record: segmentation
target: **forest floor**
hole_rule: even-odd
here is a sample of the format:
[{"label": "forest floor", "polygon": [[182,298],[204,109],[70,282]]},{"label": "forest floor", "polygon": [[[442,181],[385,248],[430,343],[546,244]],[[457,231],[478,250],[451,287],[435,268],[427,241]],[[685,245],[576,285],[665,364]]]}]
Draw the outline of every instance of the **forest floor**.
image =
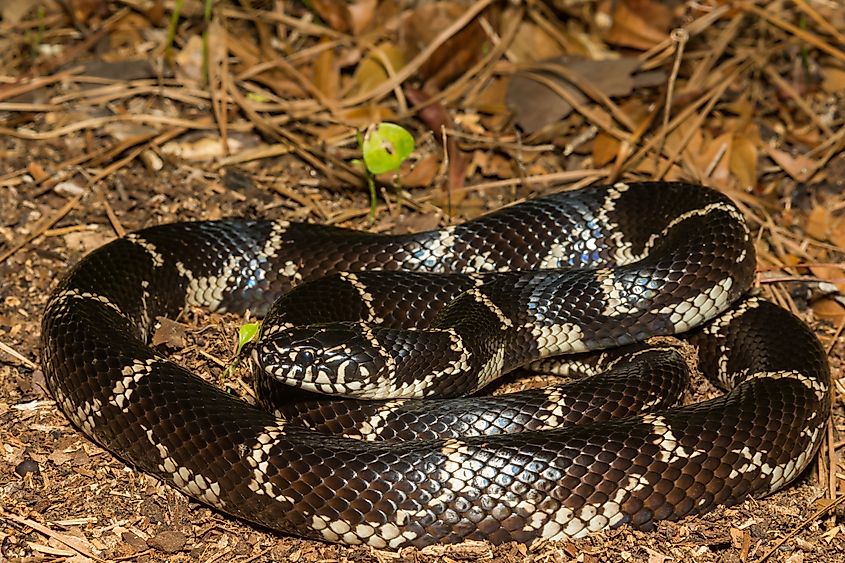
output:
[{"label": "forest floor", "polygon": [[[199,0],[186,0],[175,19],[172,0],[0,2],[0,561],[420,561],[640,561],[837,562],[845,560],[843,367],[845,310],[845,13],[835,0],[733,2],[644,0],[410,2],[397,0],[217,2],[207,17]],[[688,180],[716,187],[739,203],[755,231],[761,292],[809,322],[829,354],[836,392],[829,430],[815,462],[795,484],[769,497],[641,531],[625,527],[569,541],[493,546],[483,542],[389,552],[297,539],[262,530],[202,506],[126,464],[82,436],[55,407],[39,364],[40,320],[48,295],[64,272],[89,251],[130,230],[172,221],[237,216],[283,218],[395,233],[447,226],[529,196],[619,179]],[[193,312],[183,319],[185,342],[169,351],[172,358],[249,399],[249,373],[222,379],[242,318]],[[377,176],[375,215],[361,166],[357,133],[382,120],[400,123],[416,138],[416,148],[398,173]]]}]

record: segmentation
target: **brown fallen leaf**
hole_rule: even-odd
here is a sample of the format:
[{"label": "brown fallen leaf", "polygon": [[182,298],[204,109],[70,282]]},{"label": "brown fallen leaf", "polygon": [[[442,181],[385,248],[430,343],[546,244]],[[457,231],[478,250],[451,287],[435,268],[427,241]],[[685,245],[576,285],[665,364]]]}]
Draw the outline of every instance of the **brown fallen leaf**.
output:
[{"label": "brown fallen leaf", "polygon": [[[462,74],[478,60],[484,51],[484,45],[486,41],[486,34],[476,18],[444,43],[423,63],[419,70],[419,75],[426,81],[423,90],[430,93],[438,90],[451,79]],[[430,3],[419,6],[404,22],[400,32],[403,39],[402,44],[404,52],[409,60],[423,50],[446,28],[462,15],[466,11],[466,7],[456,2],[443,1]]]},{"label": "brown fallen leaf", "polygon": [[90,461],[90,458],[83,448],[73,449],[70,447],[62,447],[61,442],[47,458],[52,463],[59,466],[69,463],[73,466],[83,466]]},{"label": "brown fallen leaf", "polygon": [[49,175],[39,163],[31,160],[27,166],[27,170],[32,177],[37,182],[41,181]]},{"label": "brown fallen leaf", "polygon": [[405,59],[401,50],[394,44],[390,42],[384,42],[377,46],[358,64],[353,75],[350,96],[371,90],[385,82],[390,77],[384,65],[389,63],[394,73],[401,69],[405,64]]},{"label": "brown fallen leaf", "polygon": [[159,346],[163,345],[170,348],[180,349],[186,347],[187,327],[183,324],[164,317],[156,317],[159,325],[153,335],[152,342],[152,346]]},{"label": "brown fallen leaf", "polygon": [[147,550],[149,547],[145,540],[133,532],[129,530],[124,530],[121,534],[121,539],[126,543],[132,547],[136,552],[141,551]]},{"label": "brown fallen leaf", "polygon": [[797,181],[804,182],[808,180],[816,170],[815,162],[811,159],[802,154],[793,155],[787,152],[768,145],[764,143],[763,148],[772,160],[777,164],[788,174]]},{"label": "brown fallen leaf", "polygon": [[377,12],[377,6],[379,12],[383,11],[383,7],[378,7],[378,0],[360,0],[347,5],[350,18],[350,26],[352,34],[357,36],[364,32],[374,20]]},{"label": "brown fallen leaf", "polygon": [[601,130],[597,135],[593,142],[593,147],[592,154],[594,166],[601,167],[612,161],[618,152],[621,143],[617,138]]},{"label": "brown fallen leaf", "polygon": [[744,189],[754,189],[757,185],[757,164],[758,150],[754,141],[749,137],[743,134],[736,134],[733,139],[729,163],[731,173],[737,178],[740,187]]},{"label": "brown fallen leaf", "polygon": [[512,177],[514,173],[514,163],[513,159],[507,158],[497,152],[477,150],[473,152],[468,171],[469,176],[479,173],[483,176],[488,177],[505,178]]},{"label": "brown fallen leaf", "polygon": [[430,154],[413,163],[406,161],[400,169],[400,182],[403,187],[413,188],[430,186],[436,177],[440,167],[440,159],[438,155],[434,154]]},{"label": "brown fallen leaf", "polygon": [[[452,120],[444,106],[438,102],[434,102],[423,106],[418,111],[418,115],[422,122],[439,137],[442,133],[442,129],[451,128],[453,124]],[[416,88],[407,85],[404,90],[409,101],[416,106],[420,106],[424,104],[429,100],[429,96]]]},{"label": "brown fallen leaf", "polygon": [[827,240],[830,233],[833,221],[832,211],[824,205],[815,205],[808,216],[805,228],[807,235],[821,241]]},{"label": "brown fallen leaf", "polygon": [[203,49],[202,42],[202,38],[198,35],[192,35],[175,57],[176,69],[176,76],[199,82],[203,79],[202,72]]},{"label": "brown fallen leaf", "polygon": [[845,217],[837,216],[832,221],[828,238],[830,242],[837,246],[840,250],[845,251]]},{"label": "brown fallen leaf", "polygon": [[395,232],[399,233],[406,232],[408,233],[426,231],[435,229],[440,225],[441,217],[439,213],[427,213],[423,214],[402,214],[395,224]]},{"label": "brown fallen leaf", "polygon": [[101,246],[114,238],[112,234],[99,229],[97,230],[85,230],[70,232],[63,235],[63,238],[67,247],[75,251],[85,253],[89,252]]},{"label": "brown fallen leaf", "polygon": [[332,0],[312,0],[308,3],[316,14],[322,19],[333,29],[340,32],[345,33],[350,30],[352,17],[347,5],[344,1]]},{"label": "brown fallen leaf", "polygon": [[528,20],[524,20],[520,23],[515,36],[511,44],[509,51],[517,62],[532,62],[561,56],[565,53],[558,41],[537,24]]},{"label": "brown fallen leaf", "polygon": [[845,91],[845,69],[833,67],[824,67],[821,72],[823,77],[822,88],[825,92],[832,93],[842,92]]},{"label": "brown fallen leaf", "polygon": [[811,303],[811,307],[816,317],[820,319],[829,321],[837,325],[845,321],[845,308],[837,300],[830,298],[822,298],[816,300]]},{"label": "brown fallen leaf", "polygon": [[[636,88],[652,86],[662,83],[665,79],[662,72],[635,73],[641,62],[634,58],[628,58],[601,60],[593,60],[569,56],[563,56],[543,61],[544,63],[561,65],[597,90],[610,97],[629,95]],[[572,106],[552,89],[532,79],[529,74],[536,71],[521,72],[514,73],[507,91],[506,101],[518,124],[523,130],[530,133],[566,117],[572,110]],[[576,101],[583,102],[588,98],[580,90],[560,76],[552,72],[543,71],[538,73],[553,79],[569,91]]]},{"label": "brown fallen leaf", "polygon": [[[714,176],[728,178],[727,167],[728,155],[732,138],[731,133],[724,133],[714,139],[699,127],[693,133],[684,151],[683,156],[685,163],[696,172],[696,177],[705,180]],[[722,169],[717,174],[717,168],[721,165]],[[720,185],[714,187],[729,187],[726,185]]]},{"label": "brown fallen leaf", "polygon": [[23,2],[19,0],[0,0],[0,17],[6,25],[13,25],[18,23],[30,12],[34,10],[39,5],[34,2]]},{"label": "brown fallen leaf", "polygon": [[[124,57],[124,53],[128,51],[135,52],[134,47],[147,40],[145,34],[150,26],[150,20],[140,13],[133,12],[128,14],[118,22],[115,25],[108,34],[108,43],[109,49],[101,55],[106,60],[118,60]],[[105,15],[105,13],[98,15],[93,15],[88,18],[91,20],[96,20]],[[98,3],[102,6],[98,9],[101,10],[108,7],[108,3],[102,2]]]},{"label": "brown fallen leaf", "polygon": [[[338,111],[337,116],[345,124],[337,126],[337,130],[344,132],[348,131],[346,124],[363,129],[373,123],[395,120],[396,116],[395,112],[388,106],[377,104],[363,104],[358,106],[343,110]],[[319,129],[317,134],[322,138],[329,138],[325,134],[329,132],[329,127]]]},{"label": "brown fallen leaf", "polygon": [[[91,17],[104,9],[105,7],[104,3],[99,0],[70,0],[66,3],[70,13],[77,24],[85,25]],[[26,2],[21,2],[22,4],[26,4]]]},{"label": "brown fallen leaf", "polygon": [[613,5],[611,26],[604,36],[606,43],[642,50],[647,50],[666,39],[672,24],[672,16],[671,9],[667,3],[648,0],[623,0],[616,2],[602,2],[606,14]]},{"label": "brown fallen leaf", "polygon": [[477,111],[490,114],[503,114],[507,112],[507,106],[505,100],[510,79],[508,76],[507,78],[496,78],[492,80],[480,91],[474,96],[467,100],[467,104],[474,107]]},{"label": "brown fallen leaf", "polygon": [[[313,67],[313,82],[315,87],[328,99],[335,99],[337,98],[340,81],[340,75],[338,66],[336,60],[334,49],[323,49],[315,59]],[[321,43],[327,43],[331,41],[325,37],[321,39]]]}]

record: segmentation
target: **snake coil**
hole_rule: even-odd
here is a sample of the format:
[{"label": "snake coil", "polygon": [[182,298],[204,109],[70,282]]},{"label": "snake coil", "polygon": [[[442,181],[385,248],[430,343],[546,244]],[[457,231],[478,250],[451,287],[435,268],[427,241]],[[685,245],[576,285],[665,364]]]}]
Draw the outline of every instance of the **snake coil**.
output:
[{"label": "snake coil", "polygon": [[[830,378],[824,350],[811,331],[794,315],[747,293],[756,267],[753,240],[740,212],[720,193],[695,185],[659,182],[602,186],[530,200],[462,224],[431,232],[388,236],[299,223],[239,219],[159,225],[122,237],[89,254],[67,273],[49,299],[42,325],[42,365],[57,405],[80,430],[114,454],[210,506],[261,525],[303,537],[386,549],[478,538],[498,542],[573,537],[625,523],[646,529],[659,519],[675,519],[773,492],[798,477],[819,446],[830,408]],[[281,399],[274,414],[245,404],[163,357],[147,343],[159,317],[176,315],[188,304],[223,311],[268,313],[255,357],[262,397]],[[502,396],[421,400],[423,396],[453,397],[478,390],[510,369],[563,354],[576,354],[568,365],[584,373],[595,370],[580,354],[619,346],[632,350],[629,356],[604,355],[611,372],[566,385]],[[637,344],[651,336],[683,333],[697,346],[699,369],[730,392],[711,401],[673,408],[661,394],[681,395],[676,352],[660,347],[655,351]],[[313,392],[335,392],[382,401],[320,400]],[[280,388],[269,375],[302,389]]]}]

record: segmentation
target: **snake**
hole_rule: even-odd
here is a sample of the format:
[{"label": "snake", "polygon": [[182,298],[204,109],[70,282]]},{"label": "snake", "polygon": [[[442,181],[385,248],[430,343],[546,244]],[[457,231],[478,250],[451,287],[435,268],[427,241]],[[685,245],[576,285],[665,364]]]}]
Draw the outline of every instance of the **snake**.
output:
[{"label": "snake", "polygon": [[[122,236],[89,253],[61,277],[48,300],[42,322],[41,360],[47,384],[58,407],[77,429],[121,459],[215,510],[287,535],[385,549],[475,540],[527,543],[574,538],[624,524],[649,531],[661,520],[675,520],[770,494],[800,477],[818,450],[831,407],[830,374],[825,352],[815,334],[798,316],[755,294],[755,238],[739,208],[723,193],[699,185],[676,182],[619,182],[542,195],[442,229],[404,234],[380,234],[312,223],[240,218],[160,224]],[[248,346],[260,404],[246,402],[174,362],[150,341],[162,318],[173,318],[192,307],[265,316],[258,341]],[[500,376],[528,365],[579,375],[572,381],[511,393],[488,395],[484,392]],[[687,375],[675,375],[691,363],[725,392],[704,402],[682,404]]]}]

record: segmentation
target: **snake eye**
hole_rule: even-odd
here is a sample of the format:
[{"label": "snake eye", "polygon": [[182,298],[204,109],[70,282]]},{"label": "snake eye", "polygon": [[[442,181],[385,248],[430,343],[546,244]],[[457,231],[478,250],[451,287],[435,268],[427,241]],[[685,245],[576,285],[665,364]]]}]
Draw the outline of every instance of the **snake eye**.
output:
[{"label": "snake eye", "polygon": [[301,366],[305,366],[310,365],[314,362],[315,358],[315,353],[311,350],[301,350],[296,354],[296,358],[295,363]]}]

